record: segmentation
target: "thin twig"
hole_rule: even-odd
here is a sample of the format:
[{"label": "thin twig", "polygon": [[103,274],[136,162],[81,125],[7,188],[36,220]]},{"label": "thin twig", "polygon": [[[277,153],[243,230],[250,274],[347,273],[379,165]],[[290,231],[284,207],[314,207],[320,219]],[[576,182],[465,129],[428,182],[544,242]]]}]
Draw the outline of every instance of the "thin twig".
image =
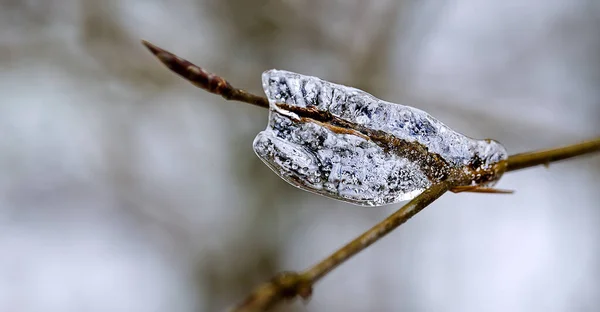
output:
[{"label": "thin twig", "polygon": [[[245,311],[264,311],[284,300],[292,299],[298,296],[305,299],[310,297],[313,285],[328,273],[353,256],[366,248],[401,225],[441,196],[450,189],[468,184],[463,177],[455,177],[444,182],[436,184],[428,189],[381,222],[334,253],[312,267],[300,273],[292,272],[280,273],[270,281],[258,287],[238,306],[233,311],[238,312]],[[141,41],[164,64],[170,69],[195,85],[211,93],[220,95],[229,100],[235,100],[259,106],[265,108],[269,107],[267,98],[249,93],[231,86],[225,79],[207,72],[195,65],[147,42]],[[539,165],[548,165],[553,162],[600,151],[600,138],[576,144],[558,148],[523,153],[510,156],[505,163],[498,163],[509,172]]]},{"label": "thin twig", "polygon": [[[208,72],[204,70],[200,67],[186,60],[179,57],[172,53],[142,39],[142,42],[163,64],[176,73],[196,86],[214,94],[220,95],[226,99],[243,102],[265,108],[269,107],[268,99],[263,96],[256,95],[234,87],[222,77]],[[539,165],[547,165],[548,163],[598,151],[600,150],[600,138],[576,144],[553,149],[517,154],[509,157],[507,161],[507,171],[512,171],[534,166]]]},{"label": "thin twig", "polygon": [[345,261],[359,252],[368,247],[404,223],[445,193],[455,184],[451,182],[447,182],[434,185],[406,204],[387,218],[364,233],[325,259],[301,274],[308,280],[315,282]]},{"label": "thin twig", "polygon": [[258,311],[264,311],[281,301],[299,296],[305,299],[309,297],[312,291],[312,285],[332,270],[392,231],[422,210],[446,192],[454,185],[450,182],[437,184],[426,190],[387,218],[364,233],[325,259],[301,273],[286,272],[277,276],[267,283],[259,287],[241,304],[233,310],[237,312]]},{"label": "thin twig", "polygon": [[207,91],[221,96],[228,100],[239,101],[265,108],[269,108],[269,103],[266,97],[255,95],[244,90],[233,87],[231,84],[221,77],[208,72],[188,61],[177,56],[170,52],[156,46],[142,39],[142,42],[148,49],[152,53],[166,66],[171,70],[190,82],[194,85]]},{"label": "thin twig", "polygon": [[586,154],[600,151],[600,138],[590,140],[580,143],[557,148],[524,153],[516,154],[509,157],[507,161],[507,167],[506,171],[513,171],[535,166],[540,165],[548,166],[550,163]]},{"label": "thin twig", "polygon": [[[363,250],[405,222],[434,201],[450,189],[462,184],[461,181],[452,182],[448,181],[433,186],[415,198],[386,219],[369,230],[351,242],[312,267],[301,273],[286,272],[274,277],[270,282],[260,286],[240,305],[232,311],[238,312],[255,311],[265,311],[281,301],[299,296],[305,299],[309,297],[312,292],[312,286],[321,278],[354,255]],[[506,160],[507,172],[539,165],[547,165],[551,162],[562,160],[594,152],[600,151],[600,138],[578,144],[557,148],[512,155]]]}]

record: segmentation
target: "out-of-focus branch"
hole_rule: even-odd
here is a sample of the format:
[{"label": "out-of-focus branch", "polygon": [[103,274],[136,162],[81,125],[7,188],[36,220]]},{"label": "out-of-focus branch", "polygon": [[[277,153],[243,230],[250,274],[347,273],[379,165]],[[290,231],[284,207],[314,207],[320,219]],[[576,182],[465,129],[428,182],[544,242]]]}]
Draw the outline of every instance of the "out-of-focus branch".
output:
[{"label": "out-of-focus branch", "polygon": [[[299,297],[306,299],[310,297],[313,285],[319,280],[338,266],[389,233],[426,207],[448,191],[458,186],[468,185],[469,181],[465,181],[463,176],[434,185],[412,200],[390,216],[334,253],[312,267],[302,272],[287,272],[281,273],[268,282],[258,287],[238,306],[232,311],[265,311],[282,301]],[[224,79],[218,76],[207,72],[195,65],[143,40],[144,45],[164,64],[173,71],[200,88],[228,99],[244,102],[265,108],[269,107],[267,98],[249,93],[243,90],[235,88]],[[563,147],[518,154],[510,156],[505,163],[506,172],[522,169],[539,165],[548,165],[553,162],[600,151],[600,137],[589,141]]]},{"label": "out-of-focus branch", "polygon": [[307,300],[312,292],[312,286],[325,275],[350,258],[392,231],[422,210],[450,189],[454,183],[447,182],[434,185],[412,200],[393,214],[323,260],[310,268],[300,273],[286,272],[276,276],[269,282],[260,286],[232,311],[240,312],[257,311],[265,311],[281,301],[299,296]]}]

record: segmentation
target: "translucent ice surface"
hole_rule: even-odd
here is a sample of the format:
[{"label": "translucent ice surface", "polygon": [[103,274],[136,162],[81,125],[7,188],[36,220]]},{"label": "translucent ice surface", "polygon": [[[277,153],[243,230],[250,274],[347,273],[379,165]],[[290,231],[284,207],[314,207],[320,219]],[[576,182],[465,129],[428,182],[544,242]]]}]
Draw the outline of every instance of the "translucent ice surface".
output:
[{"label": "translucent ice surface", "polygon": [[286,181],[302,189],[340,200],[364,206],[377,206],[412,199],[434,183],[444,179],[449,170],[469,165],[484,168],[507,158],[506,150],[494,140],[474,140],[452,130],[425,112],[415,108],[380,100],[361,90],[286,71],[270,70],[262,74],[263,87],[270,103],[269,123],[266,129],[258,134],[253,143],[256,154],[276,173]]}]

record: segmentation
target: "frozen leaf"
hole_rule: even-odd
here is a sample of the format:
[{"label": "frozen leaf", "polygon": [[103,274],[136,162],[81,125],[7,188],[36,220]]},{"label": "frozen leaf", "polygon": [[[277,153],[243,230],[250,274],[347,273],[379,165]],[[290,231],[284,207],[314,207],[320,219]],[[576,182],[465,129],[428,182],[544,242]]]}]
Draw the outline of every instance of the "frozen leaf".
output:
[{"label": "frozen leaf", "polygon": [[263,73],[263,87],[271,105],[268,127],[258,134],[253,144],[256,154],[284,180],[302,189],[340,200],[364,206],[377,206],[412,199],[430,186],[447,178],[453,170],[469,170],[473,175],[473,181],[489,184],[499,177],[478,177],[477,173],[507,158],[506,150],[497,142],[490,140],[474,140],[454,131],[425,112],[415,108],[380,100],[361,90],[286,71],[272,70]]}]

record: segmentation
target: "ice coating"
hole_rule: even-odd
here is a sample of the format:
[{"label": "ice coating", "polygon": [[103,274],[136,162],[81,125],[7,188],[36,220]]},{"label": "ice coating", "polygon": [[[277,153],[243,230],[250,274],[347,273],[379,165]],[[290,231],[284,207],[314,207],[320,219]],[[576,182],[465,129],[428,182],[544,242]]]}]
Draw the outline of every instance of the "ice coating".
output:
[{"label": "ice coating", "polygon": [[[258,134],[253,144],[256,154],[283,179],[300,188],[326,196],[364,206],[375,206],[393,203],[414,198],[432,184],[444,178],[450,170],[470,166],[474,169],[488,167],[507,158],[507,153],[499,143],[489,140],[474,140],[454,131],[425,112],[415,108],[380,100],[361,90],[286,71],[270,70],[263,73],[262,80],[264,89],[270,104],[269,122],[267,128]],[[301,116],[293,111],[299,111],[307,116]]]},{"label": "ice coating", "polygon": [[415,164],[389,153],[384,153],[382,149],[373,142],[357,136],[345,134],[337,134],[314,123],[297,123],[288,117],[273,111],[271,111],[269,124],[273,127],[258,134],[254,142],[254,148],[258,156],[270,167],[285,180],[296,186],[316,193],[362,205],[380,205],[405,200],[415,196],[429,186],[431,182],[419,170]]}]

